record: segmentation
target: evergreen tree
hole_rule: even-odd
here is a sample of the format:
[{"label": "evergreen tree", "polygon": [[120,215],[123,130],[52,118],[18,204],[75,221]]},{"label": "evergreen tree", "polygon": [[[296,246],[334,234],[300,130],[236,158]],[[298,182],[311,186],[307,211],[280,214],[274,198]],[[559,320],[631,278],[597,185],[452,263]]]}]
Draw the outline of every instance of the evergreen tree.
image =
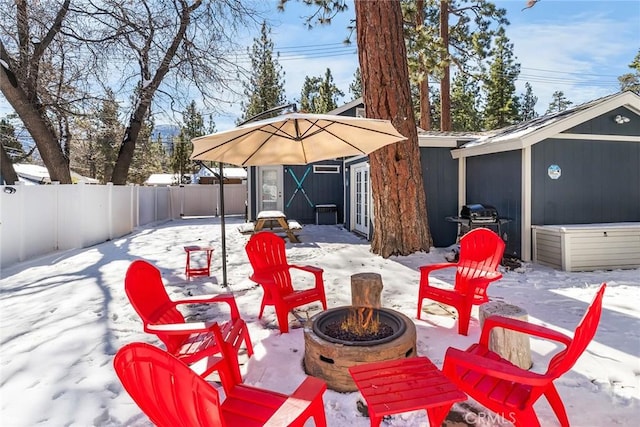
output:
[{"label": "evergreen tree", "polygon": [[[481,79],[484,71],[483,62],[488,55],[492,40],[497,36],[500,26],[508,25],[505,9],[497,8],[492,2],[485,0],[402,0],[404,26],[410,76],[412,83],[420,85],[419,93],[421,117],[420,126],[429,131],[430,122],[428,115],[431,110],[429,104],[434,101],[427,96],[430,92],[429,77],[440,80],[440,91],[445,90],[449,92],[449,69],[453,64],[459,71]],[[449,115],[449,93],[440,94],[445,108],[440,107],[439,111],[445,111],[445,115],[440,120],[447,128],[450,122]]]},{"label": "evergreen tree", "polygon": [[349,87],[349,91],[352,95],[352,100],[355,100],[363,96],[362,85],[362,80],[359,66],[354,73],[354,80],[350,83]]},{"label": "evergreen tree", "polygon": [[479,103],[480,97],[479,86],[466,73],[457,73],[453,81],[451,97],[452,127],[452,131],[478,131],[482,129],[482,117],[479,108]]},{"label": "evergreen tree", "polygon": [[301,96],[298,102],[300,106],[301,111],[306,113],[310,113],[314,112],[316,98],[318,97],[318,89],[320,85],[321,79],[318,77],[313,77],[305,76],[305,78],[301,92]]},{"label": "evergreen tree", "polygon": [[[243,122],[272,108],[285,104],[284,83],[284,73],[277,60],[277,54],[274,58],[273,47],[273,43],[269,36],[270,29],[264,21],[261,28],[261,35],[259,39],[255,39],[249,54],[251,58],[251,74],[248,81],[243,83],[245,96],[247,97],[247,101],[242,103],[243,116],[237,123]],[[274,116],[280,112],[274,112]]]},{"label": "evergreen tree", "polygon": [[189,183],[185,177],[197,171],[197,166],[189,159],[193,150],[191,140],[205,134],[205,129],[204,120],[202,114],[197,110],[195,101],[192,101],[183,113],[183,123],[181,127],[180,134],[178,138],[174,140],[175,144],[171,160],[172,171],[181,177],[181,183]]},{"label": "evergreen tree", "polygon": [[93,147],[89,147],[85,154],[90,172],[90,176],[98,179],[103,183],[108,182],[112,176],[113,169],[118,155],[118,149],[124,132],[124,128],[118,116],[119,106],[111,89],[107,89],[106,95],[97,113],[98,122],[96,154],[93,152]]},{"label": "evergreen tree", "polygon": [[618,78],[620,83],[620,87],[621,91],[628,90],[632,91],[639,95],[640,95],[640,48],[633,61],[628,66],[634,71],[631,73],[624,74]]},{"label": "evergreen tree", "polygon": [[344,96],[344,94],[333,82],[333,77],[329,68],[327,68],[325,73],[324,78],[318,77],[306,77],[303,86],[299,103],[302,111],[318,114],[323,114],[337,108],[337,102],[336,98],[339,96]]},{"label": "evergreen tree", "polygon": [[563,111],[573,104],[573,103],[566,98],[565,94],[561,91],[555,91],[552,95],[552,99],[545,114],[550,114]]},{"label": "evergreen tree", "polygon": [[538,100],[538,99],[533,93],[531,85],[527,81],[525,84],[525,93],[521,95],[520,116],[520,121],[527,121],[539,116],[538,115],[535,110],[535,106]]},{"label": "evergreen tree", "polygon": [[4,117],[0,119],[0,143],[4,148],[10,159],[14,162],[24,159],[25,153],[22,145],[15,135],[15,128],[8,118]]},{"label": "evergreen tree", "polygon": [[517,123],[519,114],[519,100],[515,92],[515,82],[520,72],[520,64],[516,63],[513,54],[513,45],[506,36],[504,28],[500,28],[495,45],[492,50],[488,79],[485,81],[486,103],[484,111],[484,121],[485,129],[498,129],[512,124]]}]

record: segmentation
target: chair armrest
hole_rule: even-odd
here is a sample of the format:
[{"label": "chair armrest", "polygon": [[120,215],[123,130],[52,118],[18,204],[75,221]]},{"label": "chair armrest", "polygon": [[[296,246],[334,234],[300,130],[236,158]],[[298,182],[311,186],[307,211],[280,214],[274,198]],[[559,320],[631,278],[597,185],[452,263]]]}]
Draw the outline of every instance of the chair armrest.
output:
[{"label": "chair armrest", "polygon": [[148,324],[144,325],[144,331],[149,333],[158,334],[156,333],[169,334],[184,335],[187,333],[196,333],[209,331],[217,323],[213,322],[185,322],[187,323],[169,324]]},{"label": "chair armrest", "polygon": [[296,421],[301,421],[300,416],[307,410],[314,400],[321,397],[327,387],[325,382],[315,377],[308,376],[293,393],[283,403],[264,425],[264,427],[278,427],[291,425]]},{"label": "chair armrest", "polygon": [[318,267],[307,265],[303,266],[290,264],[289,267],[310,272],[315,274],[318,273],[322,273],[323,269]]},{"label": "chair armrest", "polygon": [[437,270],[447,268],[457,267],[459,263],[448,262],[446,263],[440,263],[432,264],[421,266],[419,267],[421,274],[427,275],[431,272]]},{"label": "chair armrest", "polygon": [[549,378],[543,375],[528,371],[507,363],[494,360],[460,350],[455,348],[449,347],[446,352],[443,367],[443,372],[447,375],[456,375],[455,368],[460,367],[476,372],[480,374],[488,375],[505,380],[533,386],[541,386],[549,384]]},{"label": "chair armrest", "polygon": [[179,300],[173,301],[174,305],[185,304],[200,304],[217,303],[219,302],[228,304],[229,306],[231,318],[233,320],[240,318],[239,312],[234,296],[231,294],[221,294],[217,295],[204,295],[184,298]]},{"label": "chair armrest", "polygon": [[522,320],[509,318],[497,315],[492,315],[485,319],[480,339],[479,344],[483,346],[488,347],[489,338],[491,329],[496,327],[500,327],[511,330],[524,333],[541,338],[556,341],[568,346],[572,340],[567,336],[561,333],[543,326],[533,324]]}]

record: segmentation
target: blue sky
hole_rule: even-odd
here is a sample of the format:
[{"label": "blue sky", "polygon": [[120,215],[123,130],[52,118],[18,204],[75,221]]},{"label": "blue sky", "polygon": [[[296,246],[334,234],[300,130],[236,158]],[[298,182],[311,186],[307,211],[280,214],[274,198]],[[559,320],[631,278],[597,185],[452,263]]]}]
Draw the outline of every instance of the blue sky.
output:
[{"label": "blue sky", "polygon": [[[628,67],[640,47],[640,0],[597,1],[583,0],[541,0],[532,8],[523,10],[526,0],[495,1],[499,7],[505,8],[511,24],[507,29],[507,35],[513,44],[517,61],[521,64],[521,73],[517,85],[517,93],[523,93],[525,81],[531,84],[535,95],[539,98],[536,108],[539,113],[545,113],[554,91],[561,90],[571,102],[578,104],[615,92],[619,89],[617,77],[631,71]],[[299,98],[305,76],[323,76],[326,68],[330,68],[336,85],[346,93],[341,102],[349,102],[352,98],[348,90],[358,64],[356,45],[346,46],[342,43],[348,34],[346,27],[355,15],[353,3],[349,1],[349,10],[337,16],[329,26],[317,26],[310,30],[305,27],[303,17],[314,10],[295,0],[289,1],[284,12],[277,12],[277,0],[258,0],[257,4],[268,14],[272,31],[271,36],[276,52],[280,53],[279,61],[285,73],[285,91],[289,101]],[[225,113],[214,117],[217,130],[232,128],[241,114],[239,100],[230,100]],[[246,40],[238,41],[249,48],[259,33],[259,21],[254,29],[244,32]],[[0,117],[10,111],[0,106]]]},{"label": "blue sky", "polygon": [[[640,0],[603,1],[573,0],[541,0],[532,8],[524,10],[525,0],[495,1],[499,7],[505,8],[511,25],[507,29],[507,35],[514,45],[515,55],[522,68],[517,85],[518,94],[523,92],[525,82],[529,82],[539,99],[536,108],[540,114],[546,111],[554,91],[561,90],[571,102],[578,104],[618,91],[619,87],[617,77],[631,71],[628,67],[640,47]],[[305,76],[323,76],[327,67],[331,69],[336,85],[345,92],[344,103],[352,99],[347,90],[358,64],[356,46],[347,47],[341,44],[348,34],[346,27],[355,14],[352,2],[348,11],[336,17],[330,26],[317,26],[311,30],[306,29],[302,16],[313,10],[292,0],[287,5],[285,12],[276,12],[277,0],[269,0],[264,7],[274,11],[270,13],[272,30],[271,36],[276,51],[280,53],[280,63],[285,73],[285,91],[290,101],[299,97]],[[229,129],[240,114],[238,108],[231,108],[226,115],[215,118],[218,130]],[[253,34],[247,41],[248,46],[252,43]]]}]

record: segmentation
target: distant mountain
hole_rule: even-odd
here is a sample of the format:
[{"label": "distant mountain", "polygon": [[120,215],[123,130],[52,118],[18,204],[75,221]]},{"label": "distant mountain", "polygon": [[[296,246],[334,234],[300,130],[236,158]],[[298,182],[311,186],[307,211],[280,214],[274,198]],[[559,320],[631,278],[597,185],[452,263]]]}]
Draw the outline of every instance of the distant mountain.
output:
[{"label": "distant mountain", "polygon": [[178,126],[170,124],[157,124],[154,126],[153,137],[155,140],[157,136],[161,136],[163,141],[170,141],[171,138],[179,136],[180,132],[180,128]]}]

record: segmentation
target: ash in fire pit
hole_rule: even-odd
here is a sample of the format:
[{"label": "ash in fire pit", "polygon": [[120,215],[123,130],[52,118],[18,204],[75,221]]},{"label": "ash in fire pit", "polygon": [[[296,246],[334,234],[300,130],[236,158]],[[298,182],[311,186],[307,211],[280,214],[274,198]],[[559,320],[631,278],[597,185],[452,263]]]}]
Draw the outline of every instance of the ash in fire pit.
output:
[{"label": "ash in fire pit", "polygon": [[389,325],[383,323],[373,330],[367,330],[363,332],[355,332],[343,326],[344,322],[335,321],[325,326],[325,334],[340,341],[353,341],[364,342],[381,340],[392,335],[394,331]]},{"label": "ash in fire pit", "polygon": [[339,307],[317,314],[313,320],[313,330],[320,337],[328,341],[345,345],[368,346],[384,343],[394,339],[406,330],[406,325],[402,318],[394,311],[382,308],[358,307]]}]

